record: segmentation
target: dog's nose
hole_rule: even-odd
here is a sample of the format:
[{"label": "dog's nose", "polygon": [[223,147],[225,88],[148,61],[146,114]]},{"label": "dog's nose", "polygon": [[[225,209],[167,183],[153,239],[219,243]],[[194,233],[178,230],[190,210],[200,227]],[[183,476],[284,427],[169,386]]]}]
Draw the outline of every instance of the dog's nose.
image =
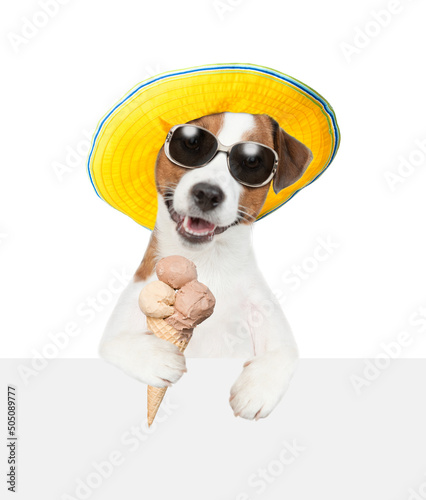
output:
[{"label": "dog's nose", "polygon": [[224,194],[222,190],[217,186],[206,183],[201,182],[196,184],[192,189],[192,194],[195,204],[202,210],[206,212],[211,210],[218,206],[222,202],[224,198]]}]

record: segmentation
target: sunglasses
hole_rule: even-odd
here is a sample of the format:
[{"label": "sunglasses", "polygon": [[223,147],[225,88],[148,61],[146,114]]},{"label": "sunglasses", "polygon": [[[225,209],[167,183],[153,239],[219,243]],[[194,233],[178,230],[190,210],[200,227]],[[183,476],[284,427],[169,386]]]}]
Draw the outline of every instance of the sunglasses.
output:
[{"label": "sunglasses", "polygon": [[166,139],[164,151],[168,159],[179,166],[192,169],[205,166],[220,152],[226,153],[228,169],[233,178],[241,184],[251,187],[261,187],[271,181],[275,174],[278,164],[278,155],[275,150],[257,142],[245,141],[235,143],[230,146],[223,146],[214,134],[202,127],[184,124],[174,126],[169,132]]}]

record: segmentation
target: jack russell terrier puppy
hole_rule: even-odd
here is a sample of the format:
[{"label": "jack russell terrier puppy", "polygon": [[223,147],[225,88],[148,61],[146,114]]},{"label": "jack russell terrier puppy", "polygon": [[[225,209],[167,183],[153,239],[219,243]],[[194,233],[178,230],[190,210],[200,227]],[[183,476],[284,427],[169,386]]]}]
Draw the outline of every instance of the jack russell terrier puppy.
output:
[{"label": "jack russell terrier puppy", "polygon": [[131,376],[151,386],[165,387],[177,382],[186,370],[185,358],[173,344],[157,337],[147,330],[145,317],[138,306],[138,296],[143,286],[156,278],[154,268],[160,258],[171,255],[182,255],[195,263],[200,281],[208,286],[217,299],[214,314],[198,327],[185,352],[189,357],[248,357],[242,372],[231,388],[230,403],[235,415],[248,419],[258,419],[268,416],[286,391],[298,358],[297,346],[281,308],[258,269],[251,243],[251,226],[260,212],[271,183],[276,193],[298,180],[312,160],[312,154],[307,147],[288,134],[269,116],[226,112],[206,116],[172,128],[157,158],[155,175],[158,194],[158,210],[156,224],[143,259],[131,282],[122,294],[106,328],[100,347],[101,356]]}]

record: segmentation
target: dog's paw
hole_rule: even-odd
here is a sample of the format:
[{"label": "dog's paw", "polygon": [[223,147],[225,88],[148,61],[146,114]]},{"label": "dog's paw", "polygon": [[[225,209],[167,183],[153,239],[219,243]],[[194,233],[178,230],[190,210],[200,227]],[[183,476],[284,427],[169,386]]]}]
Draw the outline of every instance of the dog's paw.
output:
[{"label": "dog's paw", "polygon": [[282,398],[288,386],[294,370],[298,355],[296,349],[289,347],[266,353],[245,363],[243,371],[231,388],[230,403],[235,415],[247,419],[257,419],[267,417]]},{"label": "dog's paw", "polygon": [[135,334],[123,334],[103,342],[100,348],[100,355],[107,361],[113,364],[131,376],[149,385],[157,387],[167,387],[179,380],[186,370],[185,357],[174,344],[159,338],[152,334],[146,333]]}]

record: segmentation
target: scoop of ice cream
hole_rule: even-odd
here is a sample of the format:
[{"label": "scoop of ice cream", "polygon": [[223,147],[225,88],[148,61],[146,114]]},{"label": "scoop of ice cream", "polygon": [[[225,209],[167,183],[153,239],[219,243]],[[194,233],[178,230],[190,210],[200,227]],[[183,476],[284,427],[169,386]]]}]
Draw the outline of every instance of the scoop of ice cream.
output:
[{"label": "scoop of ice cream", "polygon": [[174,304],[176,295],[174,289],[162,281],[153,281],[144,287],[141,291],[139,297],[139,304],[140,308],[145,315],[155,318],[164,318],[173,314],[174,310],[173,305]]},{"label": "scoop of ice cream", "polygon": [[196,280],[192,280],[186,284],[177,292],[175,300],[175,310],[174,314],[168,317],[165,321],[178,330],[192,329],[210,316],[213,312],[215,304],[215,299],[208,287]]},{"label": "scoop of ice cream", "polygon": [[156,266],[156,271],[158,279],[175,289],[178,289],[182,287],[187,283],[193,280],[197,279],[197,275],[196,266],[189,260],[181,256],[173,255],[159,260]]}]

